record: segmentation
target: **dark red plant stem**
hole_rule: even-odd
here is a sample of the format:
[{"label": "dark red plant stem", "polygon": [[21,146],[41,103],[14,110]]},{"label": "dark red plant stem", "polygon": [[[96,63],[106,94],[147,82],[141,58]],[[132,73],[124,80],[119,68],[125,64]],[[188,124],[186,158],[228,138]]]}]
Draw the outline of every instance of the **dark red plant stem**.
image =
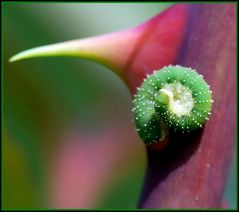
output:
[{"label": "dark red plant stem", "polygon": [[236,138],[235,125],[236,92],[235,87],[235,51],[236,44],[235,37],[235,15],[236,5],[232,3],[226,4],[205,4],[191,5],[187,27],[187,33],[181,48],[181,52],[176,63],[194,68],[203,75],[206,80],[211,86],[214,101],[212,115],[204,128],[197,131],[193,134],[185,136],[175,134],[169,138],[169,145],[164,152],[158,152],[147,149],[148,157],[148,166],[139,206],[141,208],[220,208],[221,199]]}]

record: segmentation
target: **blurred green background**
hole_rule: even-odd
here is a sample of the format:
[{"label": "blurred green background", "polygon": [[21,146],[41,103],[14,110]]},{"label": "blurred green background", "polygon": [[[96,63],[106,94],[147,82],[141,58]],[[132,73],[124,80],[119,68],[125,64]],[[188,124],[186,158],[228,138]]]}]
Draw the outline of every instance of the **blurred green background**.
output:
[{"label": "blurred green background", "polygon": [[[106,179],[105,185],[89,192],[89,201],[86,197],[85,204],[75,204],[82,193],[76,191],[76,202],[66,202],[63,207],[121,208],[135,208],[138,200],[145,169],[146,159],[144,148],[138,138],[134,134],[131,111],[131,99],[130,94],[123,82],[106,68],[93,62],[77,58],[45,58],[22,61],[10,64],[7,60],[16,53],[33,47],[117,31],[135,26],[153,16],[170,5],[159,3],[106,3],[102,4],[92,3],[6,3],[2,4],[3,42],[3,86],[4,90],[3,95],[4,106],[3,129],[4,133],[3,142],[3,208],[39,208],[62,207],[61,198],[68,195],[62,184],[67,183],[66,171],[62,171],[62,177],[52,190],[50,185],[52,178],[58,174],[54,170],[54,162],[61,158],[61,150],[70,141],[61,138],[70,131],[79,131],[93,142],[97,142],[96,138],[109,129],[116,128],[127,123],[130,132],[128,138],[133,142],[118,144],[119,148],[128,150],[117,156],[112,156],[112,161],[117,161],[110,165],[116,171],[109,171],[101,178]],[[225,197],[230,207],[236,208],[235,198],[236,194],[235,185],[235,160],[234,158],[228,180]],[[105,139],[99,147],[107,150],[109,143],[121,142],[113,137],[113,139]],[[84,144],[85,139],[79,138],[79,153],[87,148]],[[85,183],[93,186],[92,182],[89,178]],[[55,162],[62,168],[64,162]],[[60,198],[53,193],[63,193]],[[104,172],[104,166],[99,168]],[[94,144],[97,150],[98,144]],[[84,162],[80,158],[79,163]],[[74,179],[76,175],[69,179]]]}]

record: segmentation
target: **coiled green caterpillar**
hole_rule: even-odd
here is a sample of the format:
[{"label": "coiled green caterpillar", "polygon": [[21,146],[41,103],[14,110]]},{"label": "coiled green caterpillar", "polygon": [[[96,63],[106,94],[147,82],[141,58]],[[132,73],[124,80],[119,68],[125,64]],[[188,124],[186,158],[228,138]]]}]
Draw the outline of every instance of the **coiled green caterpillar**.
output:
[{"label": "coiled green caterpillar", "polygon": [[170,65],[159,70],[148,76],[137,90],[133,104],[134,106],[133,111],[136,128],[142,140],[147,144],[155,143],[164,139],[165,137],[171,130],[187,133],[203,126],[208,119],[208,116],[211,115],[211,109],[213,101],[212,98],[212,92],[209,86],[203,78],[203,76],[198,74],[195,70],[177,65],[175,66]]}]

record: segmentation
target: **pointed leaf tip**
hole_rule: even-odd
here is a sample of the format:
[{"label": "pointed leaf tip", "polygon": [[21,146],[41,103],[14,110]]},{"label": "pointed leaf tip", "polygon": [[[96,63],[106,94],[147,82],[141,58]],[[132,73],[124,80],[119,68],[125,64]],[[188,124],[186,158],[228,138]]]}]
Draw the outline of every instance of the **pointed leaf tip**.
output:
[{"label": "pointed leaf tip", "polygon": [[36,57],[53,56],[55,55],[56,56],[60,55],[61,52],[56,48],[57,46],[53,44],[52,45],[48,45],[34,48],[23,51],[13,56],[9,59],[9,62],[13,62],[25,59]]},{"label": "pointed leaf tip", "polygon": [[21,57],[19,57],[19,54],[17,54],[15,55],[8,59],[10,60],[8,60],[11,64],[11,62],[15,62],[16,61],[21,60]]}]

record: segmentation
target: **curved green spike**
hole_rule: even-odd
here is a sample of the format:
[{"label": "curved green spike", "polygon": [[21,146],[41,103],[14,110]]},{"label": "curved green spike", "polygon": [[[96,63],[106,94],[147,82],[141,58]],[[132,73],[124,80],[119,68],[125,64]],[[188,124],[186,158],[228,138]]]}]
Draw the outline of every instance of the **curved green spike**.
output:
[{"label": "curved green spike", "polygon": [[122,68],[130,53],[132,49],[130,47],[126,48],[130,42],[131,43],[134,44],[138,35],[135,30],[127,30],[125,31],[119,32],[98,36],[88,38],[69,41],[53,44],[38,47],[27,50],[19,53],[10,58],[8,62],[13,62],[25,59],[33,58],[38,57],[61,56],[81,57],[82,58],[89,59],[104,65],[114,71],[121,76],[120,72],[122,72]]},{"label": "curved green spike", "polygon": [[10,62],[14,62],[19,60],[37,57],[59,56],[84,56],[84,52],[80,51],[79,50],[79,46],[77,49],[76,41],[72,41],[70,42],[65,42],[57,44],[53,44],[44,46],[38,47],[23,51],[15,55],[9,59]]}]

